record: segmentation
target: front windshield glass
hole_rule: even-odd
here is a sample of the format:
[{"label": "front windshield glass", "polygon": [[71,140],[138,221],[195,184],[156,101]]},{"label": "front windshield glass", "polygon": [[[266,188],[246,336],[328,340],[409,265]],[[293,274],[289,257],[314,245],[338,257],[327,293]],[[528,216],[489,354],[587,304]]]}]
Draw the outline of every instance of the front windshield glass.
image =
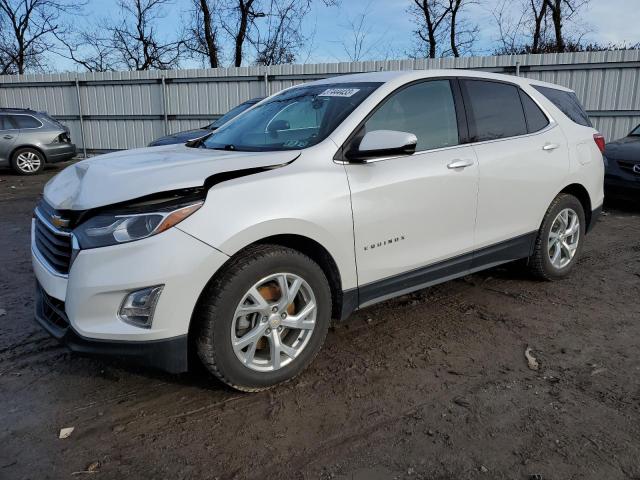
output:
[{"label": "front windshield glass", "polygon": [[629,134],[632,136],[640,136],[640,125],[639,125]]},{"label": "front windshield glass", "polygon": [[255,104],[254,102],[245,102],[233,108],[226,113],[222,116],[207,126],[207,129],[213,130],[221,126],[228,121],[237,116]]},{"label": "front windshield glass", "polygon": [[251,110],[230,123],[220,128],[203,141],[202,147],[206,148],[230,150],[261,151],[295,150],[310,147],[322,141],[368,96],[382,83],[340,83],[302,86],[285,91]]}]

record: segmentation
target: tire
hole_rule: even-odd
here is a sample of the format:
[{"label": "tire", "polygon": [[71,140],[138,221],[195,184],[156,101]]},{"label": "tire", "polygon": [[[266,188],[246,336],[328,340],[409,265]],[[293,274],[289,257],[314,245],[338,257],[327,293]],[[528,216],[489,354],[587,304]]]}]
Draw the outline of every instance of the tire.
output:
[{"label": "tire", "polygon": [[[559,194],[553,201],[547,211],[537,236],[534,248],[534,252],[529,261],[529,269],[535,277],[545,280],[558,280],[568,276],[575,266],[581,253],[585,236],[585,213],[581,202],[575,197],[569,194]],[[565,220],[558,220],[560,214],[568,211],[568,221],[572,226],[572,212],[579,223],[572,228],[563,229]],[[575,230],[577,237],[565,235],[570,231]],[[559,240],[556,232],[559,232],[564,241]]]},{"label": "tire", "polygon": [[45,163],[45,159],[42,153],[35,149],[31,148],[20,148],[13,153],[11,160],[11,166],[16,173],[20,175],[35,175],[42,171]]},{"label": "tire", "polygon": [[[295,250],[277,245],[257,245],[245,249],[234,258],[211,280],[201,296],[194,316],[196,350],[201,361],[210,372],[226,384],[241,391],[254,392],[267,389],[296,377],[312,362],[324,342],[330,323],[332,307],[330,286],[321,267],[307,256]],[[289,291],[295,291],[295,285],[300,285],[294,301],[289,304],[281,294],[283,278]],[[256,339],[241,351],[238,346],[246,337]],[[246,310],[262,310],[243,316],[239,311],[240,307]],[[296,320],[306,308],[312,312]],[[286,346],[289,353],[273,353]],[[310,306],[312,299],[316,306],[314,314]],[[292,324],[304,326],[301,330],[293,328]],[[274,343],[276,335],[283,346]],[[260,294],[264,304],[256,297],[256,293]],[[296,348],[300,349],[295,356],[291,354]],[[273,310],[277,303],[279,311]],[[245,326],[246,330],[238,329]]]}]

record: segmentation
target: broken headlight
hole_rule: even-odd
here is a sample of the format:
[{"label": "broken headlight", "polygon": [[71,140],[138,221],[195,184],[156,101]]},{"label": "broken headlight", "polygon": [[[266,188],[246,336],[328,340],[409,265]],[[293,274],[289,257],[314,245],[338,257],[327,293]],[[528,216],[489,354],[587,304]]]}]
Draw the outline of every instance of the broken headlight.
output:
[{"label": "broken headlight", "polygon": [[199,201],[172,209],[138,213],[121,214],[100,213],[89,219],[73,231],[82,249],[95,248],[129,242],[146,238],[164,231],[174,226],[198,210],[202,205],[204,201]]}]

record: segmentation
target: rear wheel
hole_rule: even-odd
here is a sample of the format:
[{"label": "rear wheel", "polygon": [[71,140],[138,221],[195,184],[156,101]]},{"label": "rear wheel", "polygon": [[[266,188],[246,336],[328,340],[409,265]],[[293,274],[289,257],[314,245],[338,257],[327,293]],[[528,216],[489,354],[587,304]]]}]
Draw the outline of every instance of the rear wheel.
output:
[{"label": "rear wheel", "polygon": [[21,175],[34,175],[40,172],[44,167],[45,160],[43,155],[37,150],[30,148],[22,148],[15,151],[12,157],[11,164],[15,172]]},{"label": "rear wheel", "polygon": [[292,379],[309,365],[323,344],[330,323],[331,295],[327,280],[321,268],[310,258],[295,250],[275,245],[261,245],[247,249],[230,262],[205,290],[196,313],[196,339],[198,355],[208,370],[230,386],[243,391],[259,391]]},{"label": "rear wheel", "polygon": [[546,214],[537,236],[534,253],[530,259],[529,265],[534,275],[540,278],[548,280],[555,280],[567,276],[574,267],[580,255],[585,234],[585,214],[581,202],[575,197],[568,194],[560,194],[553,201]]}]

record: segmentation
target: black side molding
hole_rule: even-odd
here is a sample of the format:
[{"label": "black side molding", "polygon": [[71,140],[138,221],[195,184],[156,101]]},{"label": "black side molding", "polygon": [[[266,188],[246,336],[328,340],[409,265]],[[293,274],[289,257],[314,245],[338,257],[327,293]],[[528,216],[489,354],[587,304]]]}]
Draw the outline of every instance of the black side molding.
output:
[{"label": "black side molding", "polygon": [[[384,279],[361,286],[358,290],[358,308],[368,306],[391,298],[418,290],[504,263],[529,257],[533,251],[537,230],[478,250]],[[343,319],[350,314],[345,311],[346,301],[343,305]]]}]

